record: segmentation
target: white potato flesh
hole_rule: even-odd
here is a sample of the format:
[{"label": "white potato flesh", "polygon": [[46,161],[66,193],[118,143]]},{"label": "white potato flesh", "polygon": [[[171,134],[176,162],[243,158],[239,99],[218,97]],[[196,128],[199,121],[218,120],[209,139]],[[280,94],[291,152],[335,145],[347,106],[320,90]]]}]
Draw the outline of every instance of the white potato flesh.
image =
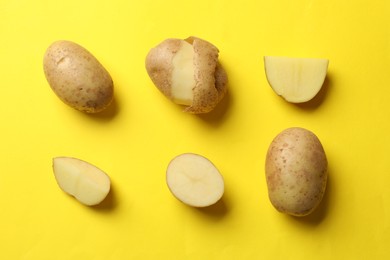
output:
[{"label": "white potato flesh", "polygon": [[166,176],[167,184],[171,192],[177,199],[186,204],[195,207],[206,207],[214,204],[221,199],[224,192],[224,181],[222,176],[214,165],[206,158],[200,155],[189,153],[185,153],[174,158],[168,165]]},{"label": "white potato flesh", "polygon": [[53,169],[56,180],[60,188],[65,192],[75,197],[81,203],[89,206],[96,205],[103,201],[110,191],[110,179],[107,174],[92,164],[76,158],[66,157],[57,157],[53,159]]},{"label": "white potato flesh", "polygon": [[191,106],[193,101],[193,90],[196,84],[195,79],[194,73],[195,71],[193,59],[194,57],[194,50],[192,45],[182,39],[180,48],[174,56],[172,60],[173,69],[172,72],[172,84],[171,93],[173,101],[177,104]]},{"label": "white potato flesh", "polygon": [[306,102],[314,98],[320,90],[325,80],[329,61],[328,59],[306,58],[274,57],[276,56],[265,56],[264,59],[266,76],[269,83],[273,90],[287,101],[293,103],[301,103]]}]

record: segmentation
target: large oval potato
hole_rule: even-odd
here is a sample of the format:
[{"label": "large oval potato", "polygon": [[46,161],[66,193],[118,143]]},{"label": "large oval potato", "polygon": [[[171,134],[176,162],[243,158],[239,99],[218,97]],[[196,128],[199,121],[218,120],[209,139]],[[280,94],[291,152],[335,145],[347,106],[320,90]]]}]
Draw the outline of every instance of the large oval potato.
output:
[{"label": "large oval potato", "polygon": [[219,51],[214,45],[204,40],[194,37],[190,37],[184,40],[178,39],[166,39],[155,47],[150,50],[145,60],[145,64],[147,72],[156,87],[167,97],[175,103],[186,106],[184,111],[195,114],[203,113],[207,113],[213,110],[224,96],[227,90],[227,74],[220,64],[218,60]]},{"label": "large oval potato", "polygon": [[68,41],[58,41],[50,45],[46,51],[43,62],[45,76],[51,88],[62,101],[72,107],[78,110],[89,113],[97,113],[107,108],[113,99],[113,82],[111,77],[107,71],[95,57],[91,53],[81,46],[75,43]]},{"label": "large oval potato", "polygon": [[323,148],[319,140],[315,134],[305,129],[296,127],[284,130],[280,134],[276,136],[269,147],[266,159],[265,169],[269,198],[274,207],[281,212],[296,216],[304,216],[310,214],[318,206],[322,199],[326,188],[327,178],[327,159]]}]

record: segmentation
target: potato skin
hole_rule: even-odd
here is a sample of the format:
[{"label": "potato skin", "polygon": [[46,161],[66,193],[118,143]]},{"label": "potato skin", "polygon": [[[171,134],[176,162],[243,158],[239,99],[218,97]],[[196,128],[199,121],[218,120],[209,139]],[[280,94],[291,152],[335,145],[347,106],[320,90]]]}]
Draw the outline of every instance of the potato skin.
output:
[{"label": "potato skin", "polygon": [[181,39],[166,39],[154,48],[150,50],[146,58],[145,62],[145,66],[149,76],[154,84],[164,95],[170,99],[172,99],[171,91],[172,79],[172,72],[173,68],[172,64],[172,60],[174,56],[179,50],[181,46]]},{"label": "potato skin", "polygon": [[316,135],[308,130],[301,128],[294,127],[285,130],[275,137],[268,150],[266,158],[265,171],[269,198],[274,207],[280,212],[295,216],[304,216],[309,214],[314,211],[321,201],[325,192],[327,180],[327,166],[328,164],[324,149]]},{"label": "potato skin", "polygon": [[194,89],[194,95],[193,104],[185,109],[186,112],[195,113],[207,113],[213,110],[224,96],[227,90],[227,74],[218,61],[219,51],[214,45],[204,40],[194,37],[190,37],[184,40],[194,45],[193,46],[195,54],[194,58],[195,70],[195,77],[196,85]]},{"label": "potato skin", "polygon": [[113,99],[113,82],[111,77],[107,71],[95,57],[91,53],[81,46],[73,42],[64,40],[57,41],[50,45],[44,54],[43,65],[45,76],[50,86],[57,96],[65,103],[78,110],[89,113],[97,113],[109,106]]},{"label": "potato skin", "polygon": [[202,39],[192,36],[184,40],[180,39],[171,38],[163,41],[155,47],[151,49],[147,55],[145,62],[145,66],[148,74],[156,87],[168,98],[172,100],[171,89],[172,82],[171,82],[173,66],[172,61],[173,57],[179,50],[183,41],[186,41],[192,45],[194,50],[194,62],[195,68],[194,75],[196,84],[193,90],[193,101],[192,105],[185,108],[184,111],[189,113],[196,114],[207,113],[213,110],[226,94],[227,90],[228,78],[226,72],[218,61],[219,51],[214,45]]}]

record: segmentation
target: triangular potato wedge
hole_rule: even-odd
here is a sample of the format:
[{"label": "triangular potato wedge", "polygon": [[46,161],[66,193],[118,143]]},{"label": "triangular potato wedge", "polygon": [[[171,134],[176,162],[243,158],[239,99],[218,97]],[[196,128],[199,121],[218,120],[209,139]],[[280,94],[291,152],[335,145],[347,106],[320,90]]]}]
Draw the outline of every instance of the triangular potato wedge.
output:
[{"label": "triangular potato wedge", "polygon": [[109,192],[110,190],[110,179],[107,174],[95,166],[79,159],[68,157],[57,157],[53,159],[53,169],[56,180],[60,188],[65,192],[75,197],[81,203],[89,206],[96,205],[103,201]]}]

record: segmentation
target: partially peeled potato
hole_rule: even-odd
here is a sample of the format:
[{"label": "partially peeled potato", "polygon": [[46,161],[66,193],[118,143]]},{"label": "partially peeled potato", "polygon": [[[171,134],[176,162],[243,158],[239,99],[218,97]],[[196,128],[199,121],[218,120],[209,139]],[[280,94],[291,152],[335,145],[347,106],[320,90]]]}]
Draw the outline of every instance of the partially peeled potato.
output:
[{"label": "partially peeled potato", "polygon": [[155,47],[150,50],[146,58],[145,64],[147,72],[154,84],[164,95],[177,104],[186,106],[184,111],[195,114],[207,113],[213,110],[222,99],[227,91],[227,75],[218,60],[219,50],[212,44],[196,37],[190,37],[184,40],[178,39],[166,39]]}]

